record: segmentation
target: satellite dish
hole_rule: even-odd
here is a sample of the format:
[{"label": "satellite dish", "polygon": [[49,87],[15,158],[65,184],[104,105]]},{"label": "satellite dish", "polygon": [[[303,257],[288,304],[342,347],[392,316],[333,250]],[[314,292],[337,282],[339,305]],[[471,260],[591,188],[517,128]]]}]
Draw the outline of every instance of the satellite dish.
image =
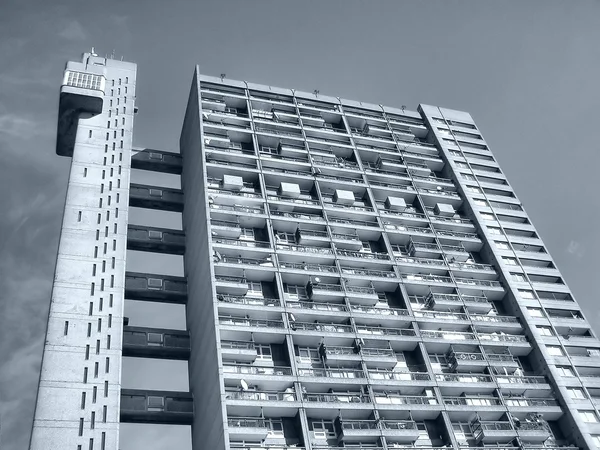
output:
[{"label": "satellite dish", "polygon": [[209,115],[205,112],[203,112],[202,115],[204,119],[208,119]]},{"label": "satellite dish", "polygon": [[249,387],[248,383],[243,379],[239,381],[242,388],[244,391],[248,391]]},{"label": "satellite dish", "polygon": [[292,322],[295,322],[296,320],[295,316],[291,313],[289,313],[288,318],[289,316],[289,320]]},{"label": "satellite dish", "polygon": [[443,188],[441,186],[437,186],[436,188],[438,191],[442,191]]},{"label": "satellite dish", "polygon": [[313,282],[315,285],[320,283],[321,281],[322,280],[318,277],[315,277],[313,281]]},{"label": "satellite dish", "polygon": [[206,145],[210,145],[211,141],[210,139],[206,138],[204,140],[204,144]]}]

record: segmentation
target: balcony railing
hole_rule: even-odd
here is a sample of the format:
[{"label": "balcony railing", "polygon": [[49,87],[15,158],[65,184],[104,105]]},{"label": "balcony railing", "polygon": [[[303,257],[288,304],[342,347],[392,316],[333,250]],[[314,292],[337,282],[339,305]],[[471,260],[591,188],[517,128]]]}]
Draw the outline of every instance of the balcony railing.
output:
[{"label": "balcony railing", "polygon": [[368,374],[369,378],[373,380],[385,380],[408,381],[427,381],[431,380],[430,376],[427,372],[405,371],[393,371],[381,369],[369,369]]},{"label": "balcony railing", "polygon": [[381,308],[373,307],[358,305],[350,304],[350,310],[361,313],[382,315],[405,316],[409,316],[408,311],[404,309],[389,307]]},{"label": "balcony railing", "polygon": [[344,312],[348,311],[347,305],[341,304],[329,303],[311,302],[299,301],[295,301],[288,300],[286,303],[286,307],[291,308],[297,308],[314,310],[321,311]]},{"label": "balcony railing", "polygon": [[294,322],[291,327],[296,330],[312,331],[316,331],[332,333],[352,333],[353,331],[352,326],[349,325],[333,324],[313,323],[299,322]]},{"label": "balcony railing", "polygon": [[359,252],[343,250],[337,250],[337,255],[339,256],[356,258],[363,259],[385,260],[389,260],[390,255],[387,253],[365,252]]},{"label": "balcony railing", "polygon": [[494,281],[474,279],[459,278],[455,278],[456,283],[460,284],[464,284],[474,286],[482,286],[494,288],[502,288],[502,284],[498,281]]},{"label": "balcony railing", "polygon": [[501,333],[497,334],[491,333],[492,334],[482,333],[477,333],[479,340],[484,341],[508,342],[513,342],[524,343],[528,342],[526,336],[516,335],[503,334]]},{"label": "balcony railing", "polygon": [[375,392],[375,402],[379,404],[404,405],[437,405],[438,403],[436,397],[414,396],[408,395],[404,395],[392,393],[383,393]]},{"label": "balcony railing", "polygon": [[218,300],[225,303],[230,303],[247,305],[260,306],[280,306],[280,302],[279,299],[273,298],[256,297],[248,296],[239,296],[222,294],[218,294],[217,297]]},{"label": "balcony railing", "polygon": [[422,337],[426,338],[430,338],[446,340],[475,340],[476,338],[475,333],[452,331],[447,331],[425,330],[421,330]]},{"label": "balcony railing", "polygon": [[335,273],[339,272],[336,266],[317,264],[297,263],[280,261],[278,266],[282,269],[291,269],[311,271],[322,272]]},{"label": "balcony railing", "polygon": [[303,220],[310,221],[324,221],[324,218],[320,215],[315,214],[299,213],[287,212],[276,210],[270,209],[270,215],[290,218]]},{"label": "balcony railing", "polygon": [[357,333],[362,334],[380,335],[403,336],[416,336],[415,330],[411,329],[393,328],[373,326],[361,325],[356,325]]},{"label": "balcony railing", "polygon": [[212,242],[218,244],[239,246],[240,247],[265,248],[271,248],[270,242],[264,241],[247,240],[237,239],[213,238]]},{"label": "balcony railing", "polygon": [[272,320],[256,319],[252,319],[233,317],[219,317],[219,323],[222,325],[228,325],[246,327],[269,328],[283,328],[284,326],[283,321]]},{"label": "balcony railing", "polygon": [[365,394],[357,393],[324,393],[326,394],[318,393],[304,393],[303,396],[304,401],[309,402],[336,403],[371,403],[371,399],[369,395]]},{"label": "balcony railing", "polygon": [[232,400],[261,401],[295,401],[296,397],[294,392],[255,391],[226,391],[226,398]]},{"label": "balcony railing", "polygon": [[331,378],[354,379],[364,379],[365,375],[362,370],[341,368],[298,368],[298,375],[301,376],[317,377],[322,378]]},{"label": "balcony railing", "polygon": [[320,247],[311,247],[293,244],[289,244],[277,243],[277,249],[284,251],[297,252],[319,254],[333,254],[332,248]]},{"label": "balcony railing", "polygon": [[443,400],[445,405],[464,406],[469,406],[473,407],[480,406],[497,406],[502,404],[500,400],[496,397],[451,397],[445,396]]},{"label": "balcony railing", "polygon": [[532,385],[546,384],[547,382],[545,376],[514,376],[500,375],[496,375],[495,377],[498,383],[513,384],[534,384]]},{"label": "balcony railing", "polygon": [[210,208],[214,210],[220,210],[227,211],[240,212],[252,214],[264,214],[264,209],[262,206],[256,207],[249,207],[238,205],[227,205],[210,203]]},{"label": "balcony railing", "polygon": [[229,417],[228,420],[228,426],[234,428],[264,428],[267,426],[265,420],[261,418],[251,418],[233,417]]},{"label": "balcony railing", "polygon": [[395,257],[396,262],[424,265],[440,267],[446,267],[446,264],[444,260],[438,259],[420,258],[416,257],[396,256]]},{"label": "balcony railing", "polygon": [[292,375],[292,371],[290,367],[263,367],[247,365],[239,365],[223,364],[223,372],[226,373],[240,374],[253,375],[261,375],[284,376]]},{"label": "balcony railing", "polygon": [[473,373],[467,374],[438,373],[437,373],[435,375],[437,382],[447,382],[470,383],[488,383],[493,381],[492,377],[487,375],[477,374]]}]

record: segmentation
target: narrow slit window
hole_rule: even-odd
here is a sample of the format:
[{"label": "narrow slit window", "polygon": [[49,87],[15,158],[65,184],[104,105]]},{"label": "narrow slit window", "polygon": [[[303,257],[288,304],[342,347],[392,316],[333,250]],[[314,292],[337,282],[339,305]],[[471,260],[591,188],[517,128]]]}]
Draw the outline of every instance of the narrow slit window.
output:
[{"label": "narrow slit window", "polygon": [[69,321],[65,321],[64,326],[64,334],[65,336],[68,335],[69,323]]}]

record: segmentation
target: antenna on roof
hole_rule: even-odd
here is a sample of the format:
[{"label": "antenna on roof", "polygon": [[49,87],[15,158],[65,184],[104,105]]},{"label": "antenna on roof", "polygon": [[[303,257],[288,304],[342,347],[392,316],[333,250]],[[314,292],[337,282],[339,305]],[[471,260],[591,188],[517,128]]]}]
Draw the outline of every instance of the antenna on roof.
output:
[{"label": "antenna on roof", "polygon": [[313,92],[313,94],[316,96],[314,97],[318,97],[318,96],[320,92],[319,90],[315,89]]},{"label": "antenna on roof", "polygon": [[226,76],[226,74],[225,73],[221,73],[220,76],[222,83],[224,79]]},{"label": "antenna on roof", "polygon": [[91,49],[91,55],[94,56],[98,56],[95,51],[95,49],[93,46]]},{"label": "antenna on roof", "polygon": [[404,113],[406,108],[405,104],[404,106],[403,104],[401,107],[402,112]]}]

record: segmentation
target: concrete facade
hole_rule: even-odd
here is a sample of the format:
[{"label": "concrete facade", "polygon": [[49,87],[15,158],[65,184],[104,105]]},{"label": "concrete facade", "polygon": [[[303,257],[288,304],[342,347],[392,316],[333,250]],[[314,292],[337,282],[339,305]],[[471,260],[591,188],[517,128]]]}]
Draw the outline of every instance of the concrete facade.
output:
[{"label": "concrete facade", "polygon": [[[60,107],[57,152],[72,159],[31,447],[35,449],[119,449],[119,422],[191,425],[193,448],[217,450],[310,450],[428,448],[593,449],[600,443],[600,344],[469,113],[423,105],[412,111],[202,75],[196,66],[180,140],[180,154],[131,147],[135,92],[135,65],[85,54],[83,63],[69,63],[67,70],[91,75],[83,80],[66,75]],[[120,389],[121,356],[188,360],[190,392]],[[122,322],[125,299],[186,304],[187,331],[132,327]],[[125,272],[126,249],[184,256],[184,277]],[[182,212],[183,231],[128,224],[128,206]],[[181,190],[129,183],[130,168],[181,175]]]},{"label": "concrete facade", "polygon": [[[85,53],[82,63],[68,63],[61,92],[61,113],[56,153],[71,156],[72,160],[56,266],[30,449],[40,449],[118,448],[121,365],[121,341],[123,333],[123,316],[129,180],[134,110],[136,65]],[[96,74],[102,78],[102,86],[87,88],[83,82],[68,83],[68,74]],[[64,121],[75,121],[74,142],[69,143],[60,132],[73,126],[64,126]],[[100,111],[90,111],[86,95],[102,99]],[[62,110],[64,103],[69,103],[67,111]]]}]

